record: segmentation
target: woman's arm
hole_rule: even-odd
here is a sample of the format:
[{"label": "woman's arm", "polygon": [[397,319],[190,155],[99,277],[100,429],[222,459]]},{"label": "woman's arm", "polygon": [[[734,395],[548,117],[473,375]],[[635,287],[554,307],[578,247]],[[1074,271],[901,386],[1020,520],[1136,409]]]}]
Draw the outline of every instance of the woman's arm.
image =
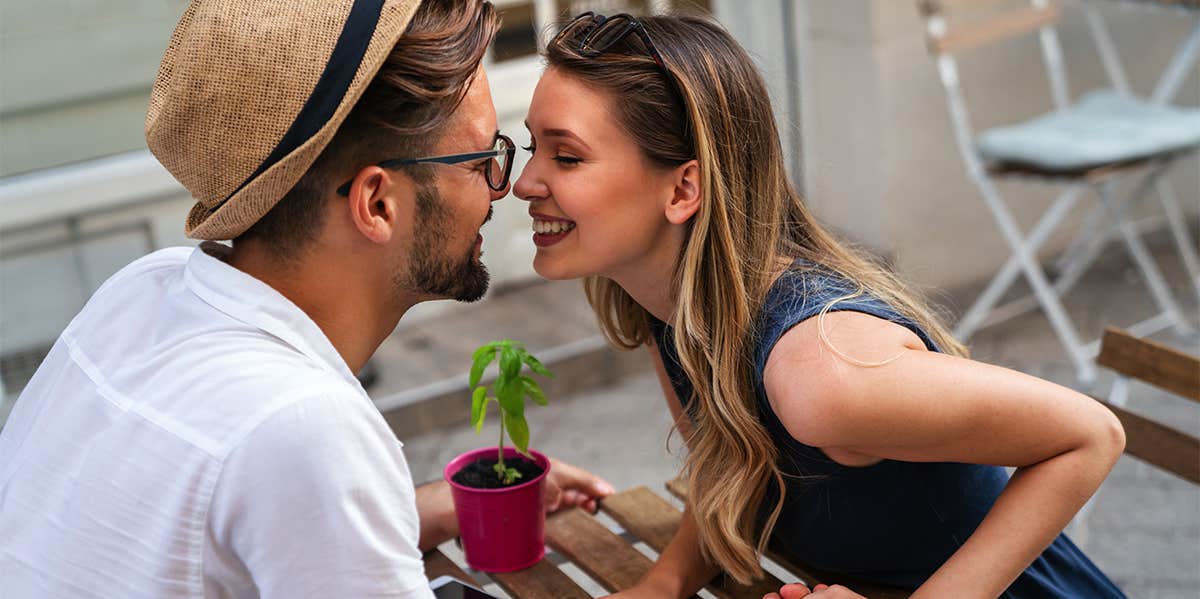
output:
[{"label": "woman's arm", "polygon": [[899,356],[882,366],[856,366],[839,357],[819,338],[816,318],[801,323],[785,334],[772,352],[763,376],[772,407],[789,432],[800,442],[822,449],[833,460],[858,467],[885,459],[921,462],[943,461],[1019,467],[978,529],[912,597],[997,597],[1042,552],[1096,490],[1124,449],[1124,432],[1116,418],[1099,403],[1070,389],[1007,369],[928,351],[911,331],[893,323],[857,312],[834,312],[825,316],[829,342],[841,353],[863,362],[881,362]]},{"label": "woman's arm", "polygon": [[[701,553],[695,522],[689,509],[685,508],[679,528],[669,544],[644,578],[634,587],[611,597],[629,599],[637,597],[688,597],[694,594],[720,572],[718,568],[706,562]],[[680,434],[685,441],[689,438],[691,428],[663,365],[658,348],[651,342],[647,347],[662,389],[665,400]]]}]

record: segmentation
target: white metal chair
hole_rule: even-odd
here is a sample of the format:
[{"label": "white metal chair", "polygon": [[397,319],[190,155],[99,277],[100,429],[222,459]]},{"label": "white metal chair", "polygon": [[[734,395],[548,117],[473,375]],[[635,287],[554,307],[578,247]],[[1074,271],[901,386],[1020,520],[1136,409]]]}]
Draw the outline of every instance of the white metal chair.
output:
[{"label": "white metal chair", "polygon": [[[1091,385],[1097,376],[1093,360],[1100,342],[1084,343],[1059,301],[1097,258],[1110,231],[1118,234],[1162,313],[1126,328],[1137,335],[1146,335],[1173,325],[1181,334],[1193,331],[1128,215],[1129,209],[1161,180],[1168,168],[1179,158],[1200,148],[1200,110],[1179,109],[1144,101],[1120,91],[1093,92],[1072,103],[1055,26],[1061,14],[1049,0],[1031,0],[1021,7],[996,9],[997,0],[917,0],[925,24],[930,52],[935,58],[949,106],[956,139],[971,179],[978,187],[1013,254],[957,324],[954,334],[964,341],[980,328],[1039,306],[1046,315],[1075,368],[1080,384]],[[1018,36],[1037,33],[1054,103],[1054,111],[1018,124],[974,133],[961,89],[955,53]],[[1067,259],[1055,281],[1049,280],[1036,259],[1036,252],[1060,225],[1084,190],[1094,190],[1100,205],[1090,221],[1100,234],[1083,236],[1067,251]],[[998,181],[1022,179],[1067,187],[1027,234],[1022,233],[996,185]],[[997,303],[1021,274],[1032,289],[1032,295],[997,307]],[[1124,176],[1140,176],[1130,195],[1123,201],[1115,197],[1117,180]],[[948,8],[958,16],[969,12],[978,18],[981,9],[990,10],[986,18],[963,24],[956,18],[952,29]],[[1178,218],[1178,212],[1168,212],[1168,218]],[[1164,195],[1164,203],[1175,200]]]},{"label": "white metal chair", "polygon": [[[1192,29],[1180,43],[1156,84],[1148,99],[1152,105],[1168,105],[1174,100],[1190,72],[1194,72],[1200,53],[1200,0],[1107,0],[1108,5],[1123,5],[1126,9],[1155,10],[1181,15],[1194,21]],[[1196,295],[1200,298],[1200,259],[1197,255],[1196,245],[1187,229],[1177,196],[1168,179],[1161,177],[1154,182],[1167,222]],[[1104,68],[1113,89],[1124,95],[1134,95],[1106,22],[1097,6],[1101,0],[1085,0],[1081,6]],[[1071,255],[1068,251],[1064,256],[1064,263]],[[1080,245],[1073,242],[1073,249]]]}]

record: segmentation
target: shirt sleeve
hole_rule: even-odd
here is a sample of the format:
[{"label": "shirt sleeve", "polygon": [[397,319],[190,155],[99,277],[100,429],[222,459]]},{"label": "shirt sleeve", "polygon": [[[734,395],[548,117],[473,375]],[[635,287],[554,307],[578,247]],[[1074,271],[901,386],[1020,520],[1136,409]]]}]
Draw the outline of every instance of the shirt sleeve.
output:
[{"label": "shirt sleeve", "polygon": [[263,598],[347,597],[432,598],[418,547],[419,523],[412,480],[399,441],[363,396],[334,391],[293,401],[256,426],[227,457],[215,490],[209,518],[209,537],[215,553],[237,564]]}]

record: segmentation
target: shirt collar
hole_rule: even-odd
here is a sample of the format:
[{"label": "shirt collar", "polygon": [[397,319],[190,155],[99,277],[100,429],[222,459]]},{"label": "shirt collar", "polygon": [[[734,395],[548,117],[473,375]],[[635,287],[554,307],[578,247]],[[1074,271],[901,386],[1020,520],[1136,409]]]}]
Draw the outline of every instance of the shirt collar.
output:
[{"label": "shirt collar", "polygon": [[185,283],[189,289],[205,302],[236,320],[257,328],[279,339],[316,362],[341,376],[366,398],[366,392],[330,341],[312,319],[290,300],[262,281],[228,264],[221,258],[229,252],[229,247],[213,242],[204,242],[192,252],[185,268]]}]

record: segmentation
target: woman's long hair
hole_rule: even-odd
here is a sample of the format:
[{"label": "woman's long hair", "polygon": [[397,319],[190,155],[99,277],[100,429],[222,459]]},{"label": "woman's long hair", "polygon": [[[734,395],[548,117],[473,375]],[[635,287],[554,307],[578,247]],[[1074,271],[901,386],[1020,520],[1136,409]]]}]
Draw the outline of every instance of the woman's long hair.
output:
[{"label": "woman's long hair", "polygon": [[[763,575],[758,563],[783,504],[784,478],[776,463],[779,452],[759,418],[752,373],[754,319],[773,280],[798,257],[838,272],[927,330],[942,351],[963,356],[965,351],[936,319],[927,305],[874,260],[836,240],[814,219],[788,179],[767,89],[751,58],[723,28],[707,19],[693,16],[653,16],[640,19],[678,85],[672,85],[634,33],[596,57],[578,54],[579,38],[569,32],[546,49],[549,67],[612,95],[617,121],[652,162],[668,169],[695,158],[699,164],[702,204],[693,218],[673,274],[676,308],[670,323],[680,363],[695,388],[687,409],[693,425],[685,467],[690,503],[704,554],[742,583]],[[648,313],[612,280],[591,276],[583,284],[606,337],[617,346],[632,349],[646,344],[651,338]],[[773,480],[781,494],[760,529],[756,520],[768,482]]]}]

